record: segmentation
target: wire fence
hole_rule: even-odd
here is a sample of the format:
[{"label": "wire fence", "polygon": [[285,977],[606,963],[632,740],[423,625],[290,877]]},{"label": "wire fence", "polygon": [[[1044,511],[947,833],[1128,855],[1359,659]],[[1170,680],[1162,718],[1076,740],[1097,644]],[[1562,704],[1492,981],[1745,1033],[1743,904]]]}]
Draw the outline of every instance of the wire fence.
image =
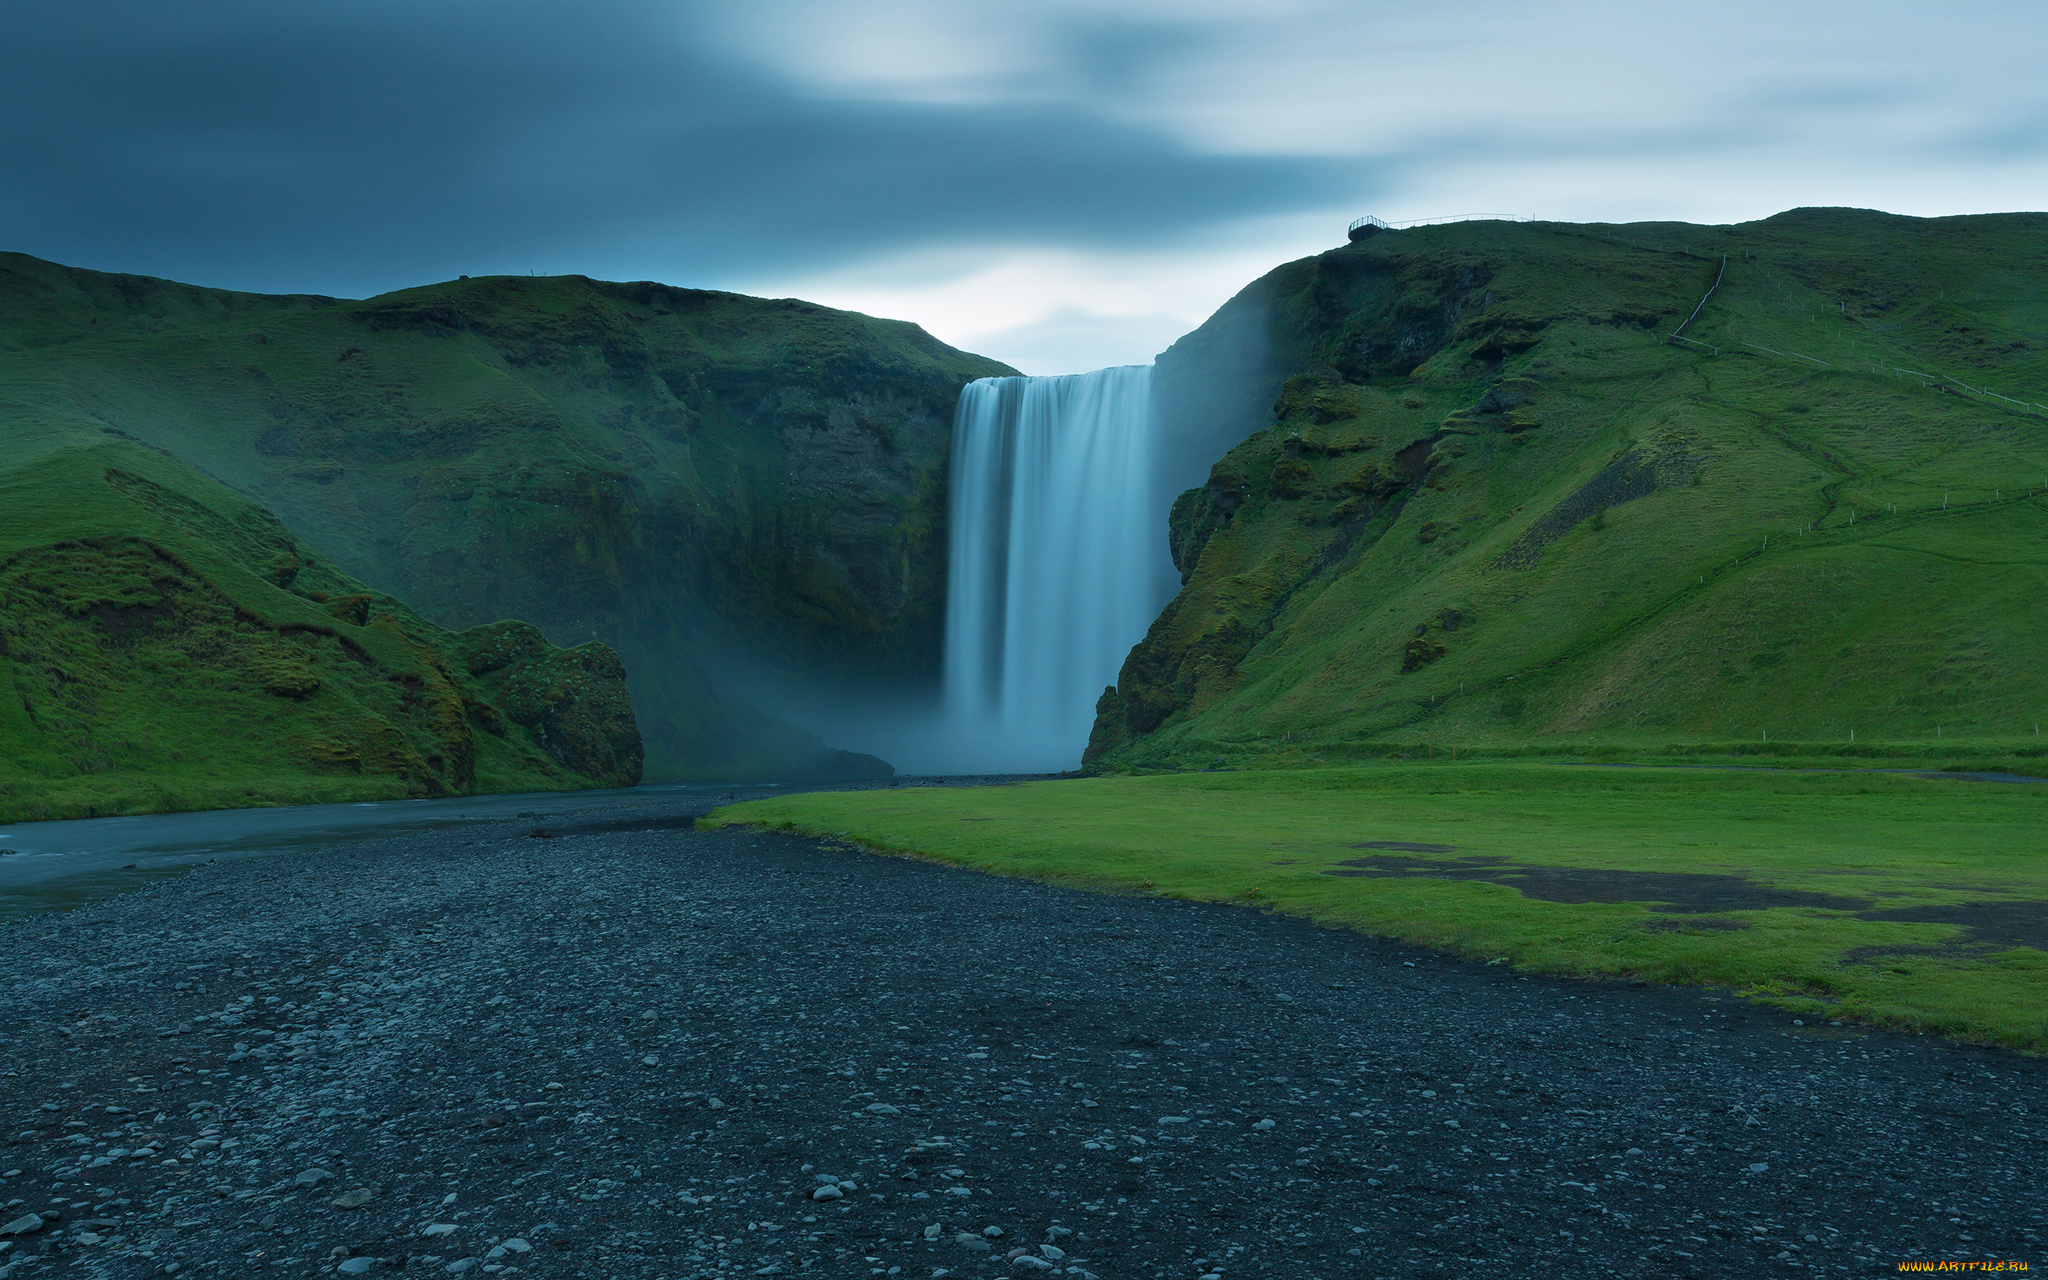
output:
[{"label": "wire fence", "polygon": [[1460,214],[1389,222],[1385,225],[1393,229],[1438,225],[1476,220],[1527,223],[1538,220],[1524,215],[1493,213],[1464,213]]},{"label": "wire fence", "polygon": [[1585,238],[1623,246],[1660,252],[1676,253],[1712,261],[1717,259],[1725,262],[1726,255],[1723,251],[1683,243],[1621,236],[1606,233],[1579,230],[1574,233]]},{"label": "wire fence", "polygon": [[[2048,414],[2048,404],[2015,398],[1977,388],[1957,378],[1887,365],[1878,361],[1862,360],[1841,364],[1796,352],[1779,350],[1744,340],[1738,340],[1740,346],[1773,356],[1794,359],[1823,368],[1867,369],[1877,372],[1920,379],[1923,386],[1932,386],[1944,391],[1953,388],[2030,413]],[[1690,314],[1667,338],[1667,343],[1680,344],[1718,356],[1722,350],[1716,345],[1684,336],[1684,331],[1699,317],[1707,303],[1718,290],[1725,276],[1727,259],[1724,253],[1714,281]],[[1648,243],[1642,243],[1637,247],[1654,247]]]},{"label": "wire fence", "polygon": [[[1865,370],[1920,379],[1920,384],[1945,391],[1952,388],[2011,406],[2026,412],[2048,414],[2048,404],[2017,399],[1977,388],[1957,378],[1887,365],[1881,362],[1865,360],[1837,363],[1795,352],[1779,350],[1742,340],[1741,346],[1770,355],[1799,360],[1818,367],[1834,369]],[[1709,346],[1688,339],[1678,338],[1696,348]],[[1719,348],[1707,347],[1715,354],[1719,354]]]},{"label": "wire fence", "polygon": [[1718,289],[1725,275],[1727,260],[1723,254],[1715,279],[1694,309],[1670,336],[1674,338],[1682,338],[1684,331],[1695,320]]}]

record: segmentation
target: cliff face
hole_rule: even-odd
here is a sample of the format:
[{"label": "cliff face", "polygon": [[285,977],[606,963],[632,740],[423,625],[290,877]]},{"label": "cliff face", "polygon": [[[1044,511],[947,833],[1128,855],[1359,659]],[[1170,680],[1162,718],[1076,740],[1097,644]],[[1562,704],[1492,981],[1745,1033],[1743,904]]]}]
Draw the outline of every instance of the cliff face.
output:
[{"label": "cliff face", "polygon": [[190,808],[632,785],[641,777],[641,747],[617,656],[596,642],[563,651],[520,622],[452,633],[338,571],[267,512],[173,459],[93,431],[57,432],[0,450],[0,822]]},{"label": "cliff face", "polygon": [[[1100,701],[1090,764],[1177,764],[1314,754],[1387,741],[1499,744],[1556,738],[1840,742],[2029,737],[2048,679],[2025,639],[2048,621],[2048,598],[2019,584],[2043,580],[2048,452],[2048,217],[2013,215],[1921,220],[1850,210],[1804,210],[1734,227],[1470,223],[1390,233],[1276,269],[1159,359],[1156,390],[1186,483],[1168,530],[1185,584]],[[1726,274],[1680,345],[1665,339],[1717,279]]]},{"label": "cliff face", "polygon": [[65,268],[16,255],[1,258],[0,424],[80,423],[168,451],[268,507],[335,564],[452,630],[521,617],[560,645],[600,639],[623,658],[655,778],[844,771],[844,754],[745,705],[709,673],[739,668],[874,688],[928,682],[937,671],[944,580],[944,468],[954,403],[964,382],[1010,369],[945,347],[914,326],[788,301],[569,277],[468,279],[358,302],[244,295]]}]

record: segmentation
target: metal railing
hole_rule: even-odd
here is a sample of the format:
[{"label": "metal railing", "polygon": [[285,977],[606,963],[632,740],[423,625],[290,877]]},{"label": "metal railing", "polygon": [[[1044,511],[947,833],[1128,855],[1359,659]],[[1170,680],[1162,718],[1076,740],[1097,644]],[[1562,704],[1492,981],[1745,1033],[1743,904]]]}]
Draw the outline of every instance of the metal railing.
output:
[{"label": "metal railing", "polygon": [[1477,220],[1488,220],[1524,223],[1538,220],[1522,215],[1487,213],[1467,213],[1463,214],[1394,221],[1388,221],[1369,215],[1354,220],[1347,229],[1348,234],[1369,226],[1378,230],[1393,230]]},{"label": "metal railing", "polygon": [[1524,223],[1537,221],[1537,219],[1522,215],[1495,213],[1464,213],[1460,214],[1398,221],[1382,225],[1392,229],[1396,229],[1445,224],[1476,220],[1482,220]]}]

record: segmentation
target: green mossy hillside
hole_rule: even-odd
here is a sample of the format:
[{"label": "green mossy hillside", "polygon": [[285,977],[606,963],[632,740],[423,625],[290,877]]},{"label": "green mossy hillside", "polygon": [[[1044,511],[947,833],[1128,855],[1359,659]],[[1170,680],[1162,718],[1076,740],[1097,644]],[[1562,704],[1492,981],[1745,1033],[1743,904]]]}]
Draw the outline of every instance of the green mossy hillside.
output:
[{"label": "green mossy hillside", "polygon": [[[1187,451],[1205,441],[1236,442],[1175,505],[1168,533],[1185,584],[1103,697],[1087,760],[1098,767],[1160,767],[1375,756],[1397,749],[1843,754],[2039,769],[2048,711],[2048,290],[2048,215],[1914,219],[1856,210],[1802,210],[1735,227],[1467,223],[1392,232],[1277,269],[1160,359],[1157,376],[1167,428]],[[1719,286],[1677,344],[1668,338],[1719,277]]]},{"label": "green mossy hillside", "polygon": [[0,452],[0,822],[204,808],[629,785],[639,781],[641,747],[617,655],[595,642],[562,651],[523,622],[450,632],[345,575],[297,540],[272,514],[177,461],[133,443],[79,430],[33,451],[18,438]]},{"label": "green mossy hillside", "polygon": [[161,448],[266,506],[337,567],[455,630],[515,617],[531,621],[558,645],[601,639],[625,659],[654,778],[834,772],[848,759],[733,696],[739,681],[773,677],[875,688],[930,683],[937,675],[944,583],[945,456],[959,387],[1009,368],[944,346],[915,326],[784,300],[576,277],[463,279],[359,301],[239,294],[0,255],[0,430],[22,438],[81,427]]}]

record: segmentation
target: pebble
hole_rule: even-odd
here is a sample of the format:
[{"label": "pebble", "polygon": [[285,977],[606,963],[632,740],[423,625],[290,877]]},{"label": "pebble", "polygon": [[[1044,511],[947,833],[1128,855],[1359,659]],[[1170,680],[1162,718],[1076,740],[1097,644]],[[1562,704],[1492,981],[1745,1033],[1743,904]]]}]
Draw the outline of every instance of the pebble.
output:
[{"label": "pebble", "polygon": [[[1787,1035],[1786,1020],[1719,994],[1530,978],[1445,957],[1409,983],[1385,944],[1263,914],[1168,900],[1106,898],[755,832],[574,831],[548,842],[493,838],[487,825],[206,867],[119,900],[0,926],[9,1162],[0,1221],[47,1206],[74,1216],[3,1237],[10,1280],[41,1280],[67,1248],[111,1274],[243,1275],[259,1252],[281,1275],[434,1273],[686,1280],[753,1274],[853,1277],[989,1272],[1018,1239],[1016,1271],[1250,1280],[1359,1274],[1448,1275],[1481,1251],[1504,1275],[1629,1275],[1684,1254],[1699,1277],[1746,1274],[1781,1250],[1807,1275],[1847,1277],[1926,1247],[2025,1258],[2042,1210],[2023,1195],[2042,1138],[2043,1067],[2007,1053],[1853,1028],[1822,1042]],[[1316,973],[1312,1018],[1264,996]],[[1008,1235],[931,1220],[943,1203]],[[376,1196],[346,1214],[327,1206],[372,1187]],[[1952,1132],[1957,1117],[1987,1115],[2000,1123]],[[190,1022],[191,1035],[160,1042],[155,1029]]]}]

